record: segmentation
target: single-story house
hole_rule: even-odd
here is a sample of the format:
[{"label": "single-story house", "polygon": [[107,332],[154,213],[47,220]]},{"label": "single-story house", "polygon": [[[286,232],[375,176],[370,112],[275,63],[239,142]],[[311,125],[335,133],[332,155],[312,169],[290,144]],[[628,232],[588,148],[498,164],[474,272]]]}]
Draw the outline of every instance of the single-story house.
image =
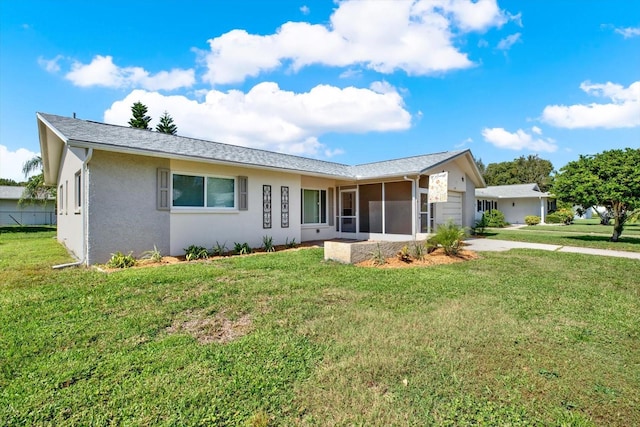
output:
[{"label": "single-story house", "polygon": [[[470,226],[474,223],[475,189],[485,184],[469,150],[438,153],[353,166],[273,152],[48,114],[37,113],[37,122],[46,183],[58,187],[58,238],[83,264],[105,263],[115,251],[132,252],[137,255],[156,246],[164,255],[182,255],[187,246],[196,245],[212,248],[217,242],[232,248],[235,242],[261,247],[264,236],[272,237],[274,244],[338,238],[388,240],[423,239],[435,226],[450,219],[461,225]],[[447,202],[428,204],[429,174],[448,172]]]},{"label": "single-story house", "polygon": [[0,226],[15,225],[27,226],[28,225],[56,225],[55,198],[51,196],[45,200],[41,199],[30,201],[20,204],[19,202],[25,190],[24,186],[0,186]]},{"label": "single-story house", "polygon": [[546,214],[555,210],[555,200],[553,196],[546,192],[542,192],[536,183],[525,184],[490,186],[483,188],[478,188],[475,190],[476,202],[476,220],[481,219],[484,212],[494,209],[501,211],[505,215],[505,219],[508,223],[515,224],[523,224],[525,216],[539,216],[541,219],[541,223],[545,223]]}]

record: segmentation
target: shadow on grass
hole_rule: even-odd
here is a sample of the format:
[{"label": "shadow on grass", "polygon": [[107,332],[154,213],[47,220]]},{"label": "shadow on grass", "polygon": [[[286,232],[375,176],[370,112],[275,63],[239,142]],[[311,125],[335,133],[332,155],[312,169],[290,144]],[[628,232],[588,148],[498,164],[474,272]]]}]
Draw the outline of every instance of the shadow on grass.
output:
[{"label": "shadow on grass", "polygon": [[0,229],[0,233],[31,233],[49,231],[54,231],[57,229],[56,226],[2,226]]},{"label": "shadow on grass", "polygon": [[[610,237],[605,236],[583,235],[577,236],[565,236],[565,238],[574,240],[578,240],[588,242],[610,242]],[[629,238],[624,236],[619,237],[618,243],[623,243],[636,245],[640,245],[640,239],[636,238]]]}]

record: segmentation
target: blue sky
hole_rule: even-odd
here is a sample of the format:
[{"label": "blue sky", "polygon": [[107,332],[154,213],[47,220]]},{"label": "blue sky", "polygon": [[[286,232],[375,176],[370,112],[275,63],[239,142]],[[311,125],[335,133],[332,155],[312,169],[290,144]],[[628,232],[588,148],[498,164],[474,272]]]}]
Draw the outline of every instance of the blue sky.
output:
[{"label": "blue sky", "polygon": [[21,180],[20,165],[39,151],[35,115],[36,111],[126,125],[133,101],[145,102],[155,123],[164,110],[171,114],[181,135],[291,153],[350,164],[356,164],[427,153],[468,148],[486,164],[534,154],[551,161],[557,169],[582,154],[591,154],[614,148],[640,147],[640,2],[608,0],[570,1],[541,0],[317,1],[154,1],[0,0],[0,177]]}]

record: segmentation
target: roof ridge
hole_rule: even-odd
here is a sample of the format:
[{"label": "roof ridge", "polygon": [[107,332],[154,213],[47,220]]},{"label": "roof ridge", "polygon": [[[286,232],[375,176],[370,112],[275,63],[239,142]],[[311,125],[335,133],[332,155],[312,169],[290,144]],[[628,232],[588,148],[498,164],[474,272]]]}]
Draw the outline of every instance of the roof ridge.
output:
[{"label": "roof ridge", "polygon": [[[172,135],[151,130],[145,130],[149,132],[154,132],[164,138],[167,137],[179,138],[187,140],[197,141],[212,144],[219,144],[230,147],[247,149],[249,150],[272,154],[275,153],[282,155],[300,159],[309,160],[346,167],[352,167],[352,165],[320,159],[287,153],[260,148],[248,147],[239,145],[187,136],[181,135]],[[53,116],[68,120],[76,120],[97,125],[109,126],[127,130],[145,131],[144,129],[136,128],[110,123],[101,122],[93,120],[77,118],[39,112],[39,114],[46,116]]]}]

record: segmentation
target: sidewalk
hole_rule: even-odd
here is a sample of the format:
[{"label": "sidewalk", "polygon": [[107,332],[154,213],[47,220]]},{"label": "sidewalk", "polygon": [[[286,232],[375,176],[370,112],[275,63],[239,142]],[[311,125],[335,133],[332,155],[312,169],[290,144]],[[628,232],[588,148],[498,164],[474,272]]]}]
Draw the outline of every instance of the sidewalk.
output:
[{"label": "sidewalk", "polygon": [[640,260],[640,253],[636,252],[620,251],[568,246],[532,243],[511,241],[487,239],[481,239],[473,238],[465,240],[466,245],[465,249],[476,251],[506,251],[519,248],[544,250],[551,251],[607,256],[635,259]]}]

